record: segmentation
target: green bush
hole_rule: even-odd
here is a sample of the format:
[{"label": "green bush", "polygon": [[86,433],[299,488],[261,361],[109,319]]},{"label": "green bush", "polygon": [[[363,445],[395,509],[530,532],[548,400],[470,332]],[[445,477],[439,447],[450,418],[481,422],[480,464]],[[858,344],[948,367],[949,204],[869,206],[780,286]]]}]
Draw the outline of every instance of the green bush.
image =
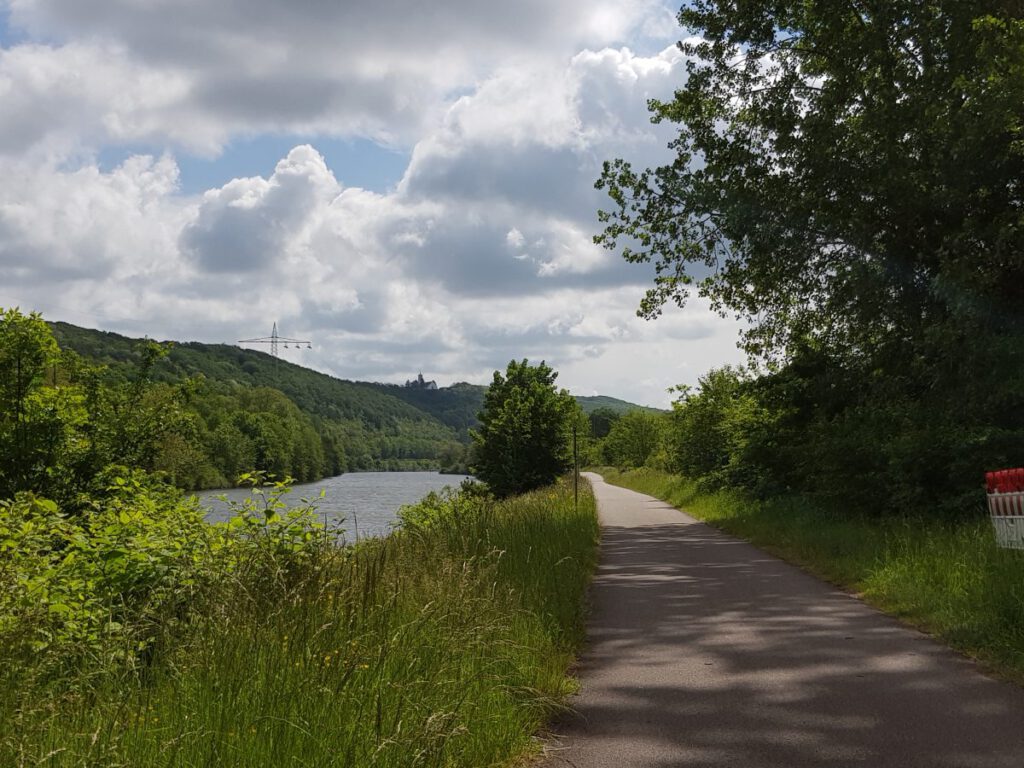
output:
[{"label": "green bush", "polygon": [[658,451],[662,444],[664,428],[664,420],[663,415],[636,409],[622,415],[612,422],[602,445],[605,460],[617,466],[628,467],[641,467],[646,465]]},{"label": "green bush", "polygon": [[774,424],[775,416],[757,397],[750,378],[743,370],[727,366],[711,371],[700,378],[696,391],[684,386],[676,389],[680,396],[673,404],[665,439],[668,469],[699,480],[708,488],[720,488],[729,485],[758,486],[764,481],[757,455]]},{"label": "green bush", "polygon": [[[343,548],[318,522],[314,507],[285,508],[286,483],[261,486],[226,524],[211,526],[194,519],[194,507],[140,476],[112,475],[93,504],[94,520],[66,518],[52,503],[25,496],[0,508],[6,545],[20,557],[5,559],[4,584],[45,585],[49,599],[41,609],[35,593],[3,605],[0,669],[0,765],[103,766],[274,766],[279,765],[474,766],[500,764],[535,748],[532,735],[570,689],[565,671],[583,634],[583,594],[596,558],[597,526],[593,497],[584,491],[576,508],[570,483],[562,483],[527,496],[496,502],[476,487],[426,500],[392,536]],[[99,634],[61,666],[54,663],[94,626]],[[64,563],[63,542],[77,539],[82,553]],[[62,642],[39,647],[42,628]],[[142,510],[137,515],[125,504],[134,496]],[[13,652],[17,636],[25,653]]]},{"label": "green bush", "polygon": [[111,659],[132,662],[154,642],[159,623],[170,612],[186,604],[210,567],[210,557],[221,545],[203,521],[202,511],[190,502],[177,500],[177,492],[160,486],[142,472],[123,470],[98,477],[99,493],[74,515],[65,514],[55,502],[27,494],[0,503],[0,652],[13,667],[29,653],[49,667],[67,667],[86,662],[102,666]]}]

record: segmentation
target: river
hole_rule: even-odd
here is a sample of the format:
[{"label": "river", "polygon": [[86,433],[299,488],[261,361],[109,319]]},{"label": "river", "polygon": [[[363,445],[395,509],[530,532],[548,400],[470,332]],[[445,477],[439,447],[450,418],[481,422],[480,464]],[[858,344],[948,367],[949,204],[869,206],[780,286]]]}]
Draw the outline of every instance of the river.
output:
[{"label": "river", "polygon": [[[321,516],[325,516],[331,528],[341,523],[349,541],[359,538],[384,535],[391,531],[397,519],[397,511],[401,506],[417,502],[431,491],[440,490],[446,486],[457,488],[467,476],[461,475],[443,475],[436,472],[353,472],[305,484],[297,484],[285,498],[286,502],[297,506],[303,498],[313,500]],[[229,514],[228,506],[217,497],[222,495],[233,501],[243,501],[248,495],[248,489],[238,489],[197,492],[200,503],[209,510],[208,519],[212,521],[225,520]],[[318,498],[322,489],[325,494],[323,499]]]}]

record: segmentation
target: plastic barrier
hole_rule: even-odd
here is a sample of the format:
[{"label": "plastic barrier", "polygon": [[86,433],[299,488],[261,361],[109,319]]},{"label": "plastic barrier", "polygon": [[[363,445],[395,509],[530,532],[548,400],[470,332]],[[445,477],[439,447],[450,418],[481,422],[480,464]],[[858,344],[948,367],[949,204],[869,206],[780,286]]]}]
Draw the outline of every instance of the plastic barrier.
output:
[{"label": "plastic barrier", "polygon": [[989,511],[999,546],[1006,548],[1024,549],[1024,468],[1016,468],[986,473],[987,494]]}]

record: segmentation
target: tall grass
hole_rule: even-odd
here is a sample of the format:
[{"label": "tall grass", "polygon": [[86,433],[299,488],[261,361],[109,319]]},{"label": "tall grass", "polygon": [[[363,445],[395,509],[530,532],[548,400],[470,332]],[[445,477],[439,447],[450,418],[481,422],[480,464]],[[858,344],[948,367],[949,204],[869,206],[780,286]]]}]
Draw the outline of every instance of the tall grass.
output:
[{"label": "tall grass", "polygon": [[116,669],[70,681],[32,682],[32,674],[19,675],[19,690],[4,689],[0,674],[0,766],[361,766],[488,766],[505,764],[537,748],[532,735],[572,688],[565,671],[582,636],[582,600],[595,560],[598,531],[592,494],[584,492],[575,511],[571,486],[562,485],[504,502],[452,502],[452,513],[357,546],[320,548],[311,562],[280,579],[244,569],[191,609],[189,624],[158,645],[143,669]]},{"label": "tall grass", "polygon": [[979,512],[978,519],[959,523],[923,518],[871,518],[824,512],[799,497],[781,497],[765,501],[754,500],[732,490],[706,494],[684,478],[649,469],[622,472],[612,469],[601,469],[606,481],[658,497],[721,529],[745,539],[864,597],[868,602],[930,632],[957,649],[982,661],[993,670],[1024,684],[1024,553],[997,547],[989,521]]}]

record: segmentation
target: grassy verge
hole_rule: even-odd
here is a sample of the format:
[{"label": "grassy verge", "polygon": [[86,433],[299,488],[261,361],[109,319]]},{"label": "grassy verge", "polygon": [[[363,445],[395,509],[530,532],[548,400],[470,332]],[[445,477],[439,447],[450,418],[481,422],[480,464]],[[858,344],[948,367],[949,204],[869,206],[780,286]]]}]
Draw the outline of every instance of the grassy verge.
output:
[{"label": "grassy verge", "polygon": [[0,674],[0,766],[396,766],[500,766],[535,750],[533,735],[572,686],[565,673],[582,635],[582,598],[595,561],[598,532],[592,494],[581,492],[579,510],[574,510],[572,487],[562,485],[500,503],[467,497],[441,500],[392,536],[351,547],[312,547],[310,557],[284,570],[273,568],[280,558],[254,558],[214,588],[199,590],[184,622],[133,664],[80,665],[77,679],[23,670],[16,676]]},{"label": "grassy verge", "polygon": [[987,518],[952,524],[932,520],[861,518],[826,514],[803,499],[788,497],[758,502],[731,491],[701,493],[694,484],[680,477],[652,470],[619,471],[612,469],[599,469],[608,482],[656,496],[721,529],[741,537],[864,597],[868,602],[934,634],[951,646],[981,661],[993,671],[1024,684],[1024,553],[997,548]]}]

